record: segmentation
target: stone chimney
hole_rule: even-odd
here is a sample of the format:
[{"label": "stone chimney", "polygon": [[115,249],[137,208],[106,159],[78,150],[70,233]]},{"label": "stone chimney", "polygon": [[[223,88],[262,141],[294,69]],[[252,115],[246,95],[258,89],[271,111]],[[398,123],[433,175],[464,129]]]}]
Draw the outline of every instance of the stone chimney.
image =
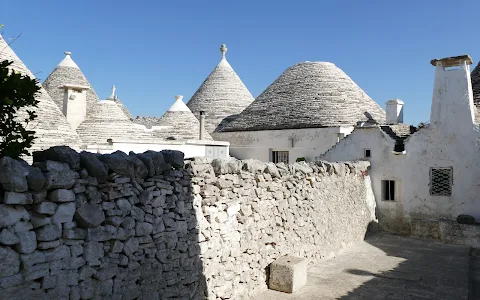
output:
[{"label": "stone chimney", "polygon": [[430,119],[430,126],[451,132],[459,132],[474,124],[474,116],[473,97],[470,74],[470,65],[473,61],[469,55],[463,55],[461,56],[451,57],[440,59],[432,59],[431,64],[436,67]]},{"label": "stone chimney", "polygon": [[391,99],[386,102],[386,123],[389,124],[396,124],[403,123],[403,108],[404,102],[399,99]]},{"label": "stone chimney", "polygon": [[205,132],[205,116],[204,111],[200,111],[200,129],[199,140],[204,140]]}]

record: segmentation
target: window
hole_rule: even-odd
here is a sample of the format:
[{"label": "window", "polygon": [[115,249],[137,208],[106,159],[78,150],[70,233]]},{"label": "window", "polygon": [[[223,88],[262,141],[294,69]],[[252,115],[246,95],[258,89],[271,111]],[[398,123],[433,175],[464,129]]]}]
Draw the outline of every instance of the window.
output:
[{"label": "window", "polygon": [[289,162],[289,151],[272,151],[272,160],[274,163],[278,163],[282,162],[288,164]]},{"label": "window", "polygon": [[338,142],[344,138],[345,136],[345,134],[343,133],[337,133],[337,142]]},{"label": "window", "polygon": [[370,149],[366,149],[365,148],[364,153],[365,158],[367,158],[371,157],[371,150]]},{"label": "window", "polygon": [[395,201],[395,181],[391,180],[383,180],[382,183],[382,192],[383,196],[382,197],[384,201]]},{"label": "window", "polygon": [[453,174],[453,169],[450,167],[446,168],[430,168],[430,195],[435,196],[452,196]]}]

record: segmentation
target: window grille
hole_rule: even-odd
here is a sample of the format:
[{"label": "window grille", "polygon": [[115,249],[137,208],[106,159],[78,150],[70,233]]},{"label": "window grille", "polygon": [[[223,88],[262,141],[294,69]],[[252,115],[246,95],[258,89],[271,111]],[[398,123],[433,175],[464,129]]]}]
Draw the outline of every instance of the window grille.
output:
[{"label": "window grille", "polygon": [[289,162],[289,151],[272,151],[272,159],[274,163],[278,163],[282,162],[288,164]]},{"label": "window grille", "polygon": [[391,180],[384,180],[382,181],[383,199],[385,201],[395,201],[395,181]]},{"label": "window grille", "polygon": [[451,196],[452,194],[453,175],[453,171],[451,167],[447,168],[430,168],[430,194],[433,196]]}]

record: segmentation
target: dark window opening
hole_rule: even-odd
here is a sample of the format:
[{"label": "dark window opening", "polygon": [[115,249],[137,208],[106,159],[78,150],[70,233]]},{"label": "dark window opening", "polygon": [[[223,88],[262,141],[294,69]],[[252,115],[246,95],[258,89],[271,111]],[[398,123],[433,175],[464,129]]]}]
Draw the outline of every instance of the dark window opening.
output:
[{"label": "dark window opening", "polygon": [[383,180],[382,182],[383,200],[386,201],[395,201],[395,181],[391,180]]},{"label": "dark window opening", "polygon": [[401,141],[397,140],[394,147],[394,151],[397,152],[403,152],[405,150],[405,146],[403,142],[404,141]]},{"label": "dark window opening", "polygon": [[371,157],[371,150],[369,149],[365,149],[365,157],[367,158]]}]

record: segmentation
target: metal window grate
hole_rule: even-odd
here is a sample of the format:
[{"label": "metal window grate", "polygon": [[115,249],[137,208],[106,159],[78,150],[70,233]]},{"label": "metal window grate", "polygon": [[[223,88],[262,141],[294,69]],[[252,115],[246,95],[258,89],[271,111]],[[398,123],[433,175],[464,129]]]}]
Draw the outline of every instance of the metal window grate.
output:
[{"label": "metal window grate", "polygon": [[451,167],[449,168],[431,168],[430,173],[430,194],[434,196],[452,196],[452,182],[453,184],[452,176],[453,172]]},{"label": "metal window grate", "polygon": [[383,199],[385,201],[395,201],[395,181],[391,180],[384,180],[382,181]]},{"label": "metal window grate", "polygon": [[288,164],[289,162],[289,151],[272,151],[272,159],[274,163],[278,163],[282,162]]}]

